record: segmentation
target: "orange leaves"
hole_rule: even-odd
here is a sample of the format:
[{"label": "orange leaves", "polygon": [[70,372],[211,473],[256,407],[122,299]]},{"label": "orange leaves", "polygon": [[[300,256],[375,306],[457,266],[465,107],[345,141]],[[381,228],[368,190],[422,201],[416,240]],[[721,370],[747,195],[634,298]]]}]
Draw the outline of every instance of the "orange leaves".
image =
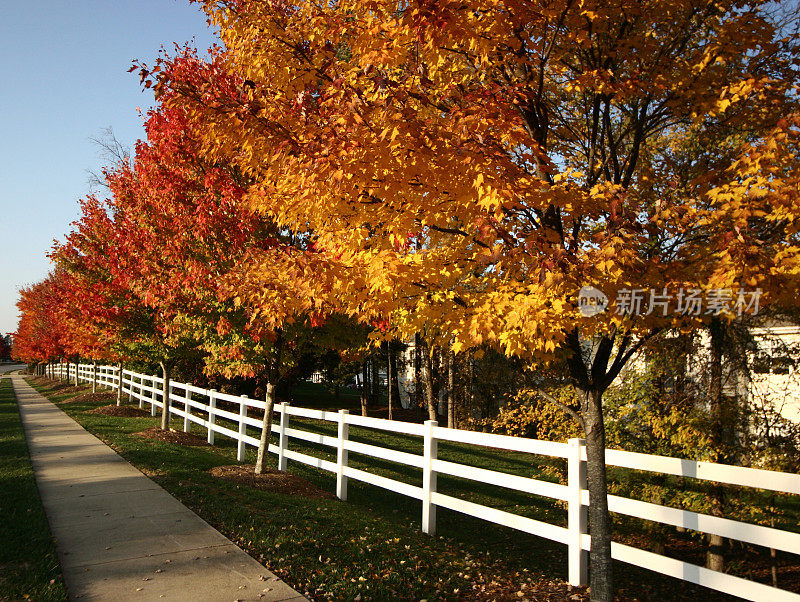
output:
[{"label": "orange leaves", "polygon": [[[318,305],[325,298],[345,312],[368,320],[389,320],[398,334],[421,330],[457,340],[457,349],[490,341],[512,354],[551,357],[563,342],[563,332],[576,324],[574,296],[583,285],[604,286],[611,292],[626,284],[701,282],[731,268],[755,261],[754,235],[747,230],[756,219],[795,225],[790,136],[763,136],[757,153],[731,159],[736,133],[720,134],[726,126],[744,124],[759,137],[767,131],[759,102],[779,103],[781,84],[747,66],[770,48],[770,27],[755,13],[745,16],[723,3],[714,19],[700,13],[689,0],[643,3],[631,0],[613,8],[605,3],[486,3],[480,12],[464,3],[413,4],[398,14],[395,2],[266,3],[241,0],[233,12],[206,5],[227,46],[206,65],[184,55],[160,66],[166,105],[180,106],[202,125],[196,136],[205,158],[229,163],[247,177],[249,204],[287,231],[313,235],[328,263],[325,276],[297,264],[275,280],[262,260],[237,269],[236,295],[261,318],[291,311],[281,295],[293,282]],[[601,315],[579,324],[590,333],[616,329],[621,318]],[[657,322],[636,324],[644,332]]]}]

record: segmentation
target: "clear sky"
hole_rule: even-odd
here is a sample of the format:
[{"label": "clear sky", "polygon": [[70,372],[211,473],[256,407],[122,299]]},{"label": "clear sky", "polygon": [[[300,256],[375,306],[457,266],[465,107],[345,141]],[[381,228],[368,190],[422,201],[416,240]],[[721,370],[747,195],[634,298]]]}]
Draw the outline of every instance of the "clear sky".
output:
[{"label": "clear sky", "polygon": [[209,47],[216,39],[196,4],[183,0],[27,0],[0,4],[0,333],[15,331],[18,318],[15,305],[19,287],[41,280],[51,268],[45,255],[56,238],[63,238],[78,215],[78,200],[90,191],[88,170],[98,171],[104,162],[90,138],[101,136],[104,128],[112,127],[117,138],[128,148],[144,135],[137,107],[145,109],[152,105],[152,94],[141,90],[137,73],[126,73],[135,58],[152,64],[161,46],[172,48],[174,43],[194,42],[201,50]]}]

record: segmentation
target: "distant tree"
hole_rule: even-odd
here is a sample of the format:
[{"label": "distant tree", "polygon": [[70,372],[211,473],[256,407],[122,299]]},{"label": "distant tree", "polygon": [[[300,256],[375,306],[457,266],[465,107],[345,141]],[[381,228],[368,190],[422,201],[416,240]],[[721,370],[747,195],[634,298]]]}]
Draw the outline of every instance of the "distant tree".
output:
[{"label": "distant tree", "polygon": [[0,335],[0,361],[10,361],[12,358],[11,353],[13,340],[10,335]]}]

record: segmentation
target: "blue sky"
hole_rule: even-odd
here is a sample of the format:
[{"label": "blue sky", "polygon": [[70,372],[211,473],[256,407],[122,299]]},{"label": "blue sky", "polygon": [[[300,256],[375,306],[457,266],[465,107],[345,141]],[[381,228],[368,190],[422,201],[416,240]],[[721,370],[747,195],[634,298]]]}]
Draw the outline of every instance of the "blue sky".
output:
[{"label": "blue sky", "polygon": [[41,280],[51,268],[45,255],[56,238],[63,238],[78,215],[78,200],[90,191],[88,170],[98,171],[104,162],[90,138],[101,136],[104,129],[111,126],[117,138],[128,148],[144,135],[137,107],[144,109],[152,105],[152,93],[142,91],[137,73],[127,73],[133,58],[152,63],[162,45],[167,48],[192,41],[201,49],[209,47],[216,38],[196,5],[184,0],[27,0],[23,2],[3,2],[0,11],[0,227],[0,333],[15,331],[18,318],[15,305],[19,287]]}]

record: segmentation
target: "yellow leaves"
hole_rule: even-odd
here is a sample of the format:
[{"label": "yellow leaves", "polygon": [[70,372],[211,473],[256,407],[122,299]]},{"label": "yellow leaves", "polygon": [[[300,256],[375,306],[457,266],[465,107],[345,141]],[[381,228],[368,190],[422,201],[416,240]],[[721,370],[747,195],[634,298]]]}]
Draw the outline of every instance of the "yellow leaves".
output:
[{"label": "yellow leaves", "polygon": [[379,139],[383,141],[384,140],[389,139],[390,142],[394,142],[400,133],[399,127],[390,125],[384,128],[379,135]]},{"label": "yellow leaves", "polygon": [[[706,148],[715,141],[703,139],[703,122],[721,114],[735,118],[757,98],[765,83],[750,79],[732,61],[741,59],[733,29],[723,41],[712,26],[686,46],[688,51],[668,61],[670,35],[684,36],[681,19],[696,17],[688,3],[628,5],[638,23],[624,39],[604,48],[620,16],[601,3],[571,5],[548,3],[523,11],[515,4],[491,3],[485,11],[450,3],[414,4],[400,14],[392,4],[350,1],[342,3],[297,3],[289,14],[276,14],[274,3],[247,2],[248,10],[221,17],[232,64],[265,92],[257,119],[246,123],[213,116],[206,142],[221,157],[232,155],[244,173],[259,183],[250,196],[253,206],[292,232],[314,232],[345,267],[332,278],[333,299],[351,312],[387,316],[405,332],[428,327],[457,332],[456,351],[487,342],[524,357],[550,357],[561,347],[560,332],[575,325],[574,296],[583,285],[607,286],[609,294],[626,282],[632,287],[648,279],[667,282],[706,278],[711,269],[691,269],[710,253],[694,234],[704,229],[712,240],[720,240],[723,227],[742,230],[729,241],[752,253],[753,242],[745,226],[756,219],[800,227],[790,145],[777,134],[762,141],[727,173],[713,172],[700,184],[684,180],[680,170],[724,150]],[[646,141],[630,185],[616,185],[615,169],[624,173],[627,150],[619,156],[621,167],[600,147],[590,168],[587,143],[593,95],[611,97],[609,135],[617,149],[629,149],[636,107],[660,108],[669,123],[684,124],[689,110],[699,115],[694,129],[679,124]],[[555,104],[547,143],[536,148],[518,110],[530,97],[540,65],[529,59],[552,49],[551,61],[545,64],[545,102]],[[591,45],[614,59],[580,63],[581,49]],[[315,96],[300,116],[292,103],[308,88]],[[559,33],[551,49],[534,32],[552,32],[559,22]],[[543,214],[557,213],[558,227],[541,227]],[[587,328],[610,326],[616,318],[602,315]],[[522,54],[515,31],[531,31]],[[328,40],[348,53],[332,61]],[[308,54],[301,61],[287,49],[294,42]],[[280,294],[261,292],[263,302],[280,302]]]}]

